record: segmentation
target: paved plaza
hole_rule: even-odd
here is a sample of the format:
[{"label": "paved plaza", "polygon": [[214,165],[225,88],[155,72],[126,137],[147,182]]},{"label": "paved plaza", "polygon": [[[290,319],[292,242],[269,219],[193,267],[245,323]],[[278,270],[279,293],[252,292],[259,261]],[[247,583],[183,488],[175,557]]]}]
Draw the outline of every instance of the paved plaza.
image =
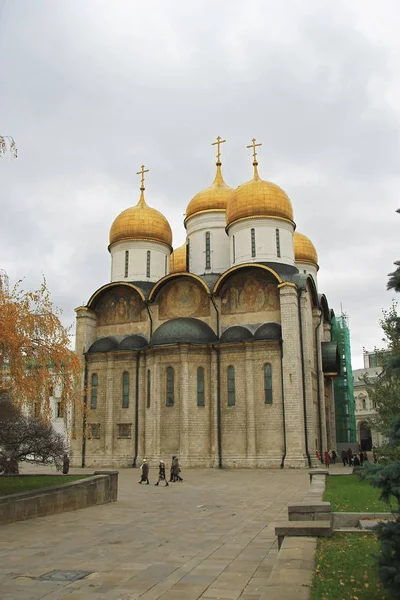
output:
[{"label": "paved plaza", "polygon": [[[0,527],[0,600],[57,600],[62,598],[74,600],[195,600],[199,598],[229,600],[260,600],[265,597],[266,584],[278,552],[273,524],[280,520],[287,520],[287,504],[296,501],[301,503],[310,487],[307,470],[188,470],[183,472],[184,482],[171,484],[167,487],[155,487],[156,469],[150,469],[150,485],[138,485],[139,473],[137,469],[123,469],[119,476],[119,501],[114,503],[7,525]],[[91,573],[84,578],[73,582],[40,579],[44,574],[54,571],[85,571]]]}]

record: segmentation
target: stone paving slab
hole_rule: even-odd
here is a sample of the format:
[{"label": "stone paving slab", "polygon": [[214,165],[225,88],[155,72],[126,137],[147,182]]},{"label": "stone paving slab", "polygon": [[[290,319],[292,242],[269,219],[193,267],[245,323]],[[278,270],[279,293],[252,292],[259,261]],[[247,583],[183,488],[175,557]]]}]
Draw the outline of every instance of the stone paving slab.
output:
[{"label": "stone paving slab", "polygon": [[[2,526],[0,542],[0,600],[177,600],[197,600],[201,598],[212,600],[259,600],[277,559],[278,553],[273,524],[287,519],[287,504],[303,502],[309,490],[308,470],[187,470],[182,484],[172,484],[168,487],[138,486],[136,469],[120,470],[118,502]],[[90,575],[76,582],[41,581],[39,577],[54,570],[89,571]],[[296,565],[300,574],[305,563]],[[154,469],[150,474],[150,481],[156,474]],[[302,560],[310,561],[308,553]]]}]

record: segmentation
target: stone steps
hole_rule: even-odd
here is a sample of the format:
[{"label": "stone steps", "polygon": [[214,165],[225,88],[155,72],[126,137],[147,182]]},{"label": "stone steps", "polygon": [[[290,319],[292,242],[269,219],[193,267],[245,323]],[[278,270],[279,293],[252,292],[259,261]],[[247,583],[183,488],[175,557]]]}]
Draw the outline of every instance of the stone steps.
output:
[{"label": "stone steps", "polygon": [[332,533],[331,523],[324,521],[303,521],[289,521],[280,523],[279,525],[275,527],[275,534],[278,538],[278,547],[281,548],[282,542],[286,536],[295,537],[329,537]]}]

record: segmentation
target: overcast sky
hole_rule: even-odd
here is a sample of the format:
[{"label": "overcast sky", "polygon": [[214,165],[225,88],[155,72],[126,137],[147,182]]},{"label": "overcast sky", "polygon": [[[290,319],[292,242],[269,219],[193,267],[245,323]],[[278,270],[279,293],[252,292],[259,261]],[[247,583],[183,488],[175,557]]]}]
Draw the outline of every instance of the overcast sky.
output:
[{"label": "overcast sky", "polygon": [[400,257],[400,216],[394,213],[400,205],[400,38],[398,34],[400,7],[398,0],[338,0],[229,1],[39,0],[0,0],[0,134],[14,136],[19,152],[18,160],[0,160],[0,267],[7,271],[12,281],[25,276],[25,287],[38,286],[44,273],[55,303],[63,309],[65,323],[73,323],[75,307],[86,302],[97,288],[110,280],[108,233],[114,217],[139,200],[138,170],[143,162],[149,169],[145,199],[169,218],[176,247],[184,242],[183,214],[192,196],[213,181],[215,148],[210,145],[218,134],[227,139],[222,156],[225,181],[235,187],[252,177],[251,154],[246,148],[253,136],[264,145],[259,149],[260,175],[282,186],[292,200],[297,229],[312,239],[319,254],[319,286],[337,315],[342,309],[349,315],[354,369],[362,365],[362,348],[381,344],[380,320],[382,308],[388,308],[394,294],[386,291],[387,274]]}]

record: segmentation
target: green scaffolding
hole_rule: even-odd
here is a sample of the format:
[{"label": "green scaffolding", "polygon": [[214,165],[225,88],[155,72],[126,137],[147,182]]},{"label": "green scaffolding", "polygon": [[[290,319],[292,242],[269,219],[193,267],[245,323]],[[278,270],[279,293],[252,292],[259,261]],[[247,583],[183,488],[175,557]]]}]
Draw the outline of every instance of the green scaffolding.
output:
[{"label": "green scaffolding", "polygon": [[332,317],[332,340],[337,342],[340,359],[340,375],[334,381],[335,416],[336,426],[336,440],[337,444],[352,444],[357,443],[355,411],[353,379],[351,360],[350,334],[346,316],[342,315],[341,317]]}]

